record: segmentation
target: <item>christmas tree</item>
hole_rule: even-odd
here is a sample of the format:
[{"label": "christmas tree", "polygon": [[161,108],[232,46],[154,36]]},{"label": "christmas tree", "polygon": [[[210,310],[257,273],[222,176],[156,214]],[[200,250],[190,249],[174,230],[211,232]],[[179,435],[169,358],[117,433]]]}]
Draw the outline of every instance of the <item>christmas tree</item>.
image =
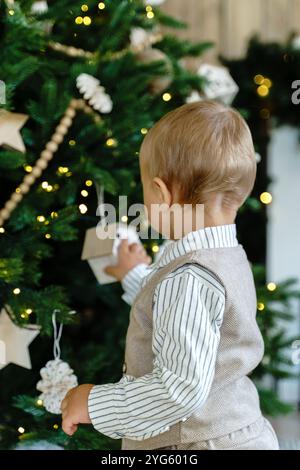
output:
[{"label": "christmas tree", "polygon": [[[63,359],[68,362],[81,382],[100,383],[119,381],[129,309],[121,299],[121,287],[117,284],[100,286],[87,264],[80,259],[86,230],[99,222],[96,212],[100,188],[104,189],[105,201],[116,204],[118,195],[128,195],[129,203],[142,201],[138,159],[139,148],[144,135],[162,115],[191,99],[203,90],[207,80],[184,67],[184,59],[189,56],[199,57],[211,44],[205,43],[195,44],[163,32],[163,27],[184,28],[183,23],[165,15],[155,4],[164,2],[135,0],[114,0],[81,2],[67,0],[35,2],[28,0],[16,2],[7,0],[0,5],[1,83],[5,93],[0,116],[0,147],[1,188],[0,237],[1,249],[0,268],[1,318],[20,328],[28,344],[40,332],[30,347],[32,370],[24,347],[21,360],[13,356],[1,370],[0,411],[0,448],[14,448],[16,444],[35,441],[50,442],[68,449],[111,449],[120,447],[120,443],[94,431],[91,426],[82,426],[71,440],[60,428],[60,416],[47,412],[36,388],[41,368],[52,357],[53,336],[52,314],[56,311],[56,319],[65,325],[61,342]],[[277,317],[271,307],[275,295],[265,285],[264,277],[259,272],[258,283],[259,300],[269,314],[260,317],[259,321],[263,332],[267,338],[270,324],[274,331]],[[266,352],[275,363],[264,361],[256,372],[259,378],[281,369],[284,334],[280,342],[269,344]],[[241,232],[247,234],[247,222],[254,210],[260,220],[264,219],[263,206],[257,201],[258,188],[241,213]],[[289,284],[277,287],[275,300],[288,311],[288,302],[293,293]],[[275,395],[269,396],[267,404],[273,402],[273,412],[283,409]],[[158,250],[156,243],[147,244],[150,253]],[[262,390],[262,397],[273,392]]]}]

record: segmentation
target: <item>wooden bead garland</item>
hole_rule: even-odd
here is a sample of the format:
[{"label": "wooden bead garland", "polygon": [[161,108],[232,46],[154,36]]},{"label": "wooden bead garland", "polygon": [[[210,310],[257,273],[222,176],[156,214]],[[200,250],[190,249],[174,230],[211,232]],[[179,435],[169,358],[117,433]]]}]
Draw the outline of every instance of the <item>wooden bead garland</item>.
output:
[{"label": "wooden bead garland", "polygon": [[94,53],[86,51],[82,49],[71,46],[64,45],[60,43],[51,41],[48,45],[52,49],[56,51],[61,52],[71,57],[83,57],[91,59],[94,55]]},{"label": "wooden bead garland", "polygon": [[[24,177],[22,182],[19,186],[18,191],[13,193],[2,209],[0,211],[0,226],[2,226],[5,221],[8,220],[12,212],[20,202],[25,194],[29,192],[31,186],[35,183],[36,179],[40,177],[42,173],[47,167],[49,163],[52,159],[60,144],[63,142],[64,138],[72,124],[74,118],[79,110],[89,114],[93,113],[92,108],[85,103],[83,99],[72,99],[62,118],[50,140],[46,145],[44,150],[41,152],[40,157],[36,162],[30,174],[28,174]],[[99,121],[101,119],[99,116],[95,116],[95,121]]]}]

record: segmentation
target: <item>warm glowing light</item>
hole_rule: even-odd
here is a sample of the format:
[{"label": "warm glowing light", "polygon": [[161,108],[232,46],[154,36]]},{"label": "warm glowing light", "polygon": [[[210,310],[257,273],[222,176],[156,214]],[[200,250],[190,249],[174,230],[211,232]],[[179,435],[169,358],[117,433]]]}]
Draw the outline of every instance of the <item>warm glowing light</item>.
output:
[{"label": "warm glowing light", "polygon": [[263,85],[267,86],[267,88],[271,88],[273,84],[271,80],[269,78],[265,78],[263,81]]},{"label": "warm glowing light", "polygon": [[147,5],[146,7],[146,11],[148,12],[153,10],[153,9],[151,5]]},{"label": "warm glowing light", "polygon": [[155,16],[153,11],[148,11],[146,15],[148,19],[153,19],[154,17]]},{"label": "warm glowing light", "polygon": [[16,193],[20,193],[20,191],[21,191],[19,187],[17,187],[15,191]]},{"label": "warm glowing light", "polygon": [[20,288],[16,288],[14,289],[13,290],[13,294],[18,295],[19,295],[21,291]]},{"label": "warm glowing light", "polygon": [[260,85],[262,86],[259,86],[257,90],[257,94],[261,97],[265,97],[268,96],[269,92],[269,88],[265,85]]},{"label": "warm glowing light", "polygon": [[37,403],[38,406],[42,406],[43,405],[43,401],[40,399],[38,399],[36,403]]},{"label": "warm glowing light", "polygon": [[75,23],[78,24],[82,24],[83,22],[83,18],[80,16],[79,16],[75,18]]},{"label": "warm glowing light", "polygon": [[265,309],[265,305],[263,303],[259,302],[257,305],[257,309],[260,311],[263,311]]},{"label": "warm glowing light", "polygon": [[165,93],[162,95],[162,99],[166,102],[170,101],[172,99],[172,95],[169,93]]},{"label": "warm glowing light", "polygon": [[93,185],[93,182],[90,180],[86,180],[85,185],[89,187]]},{"label": "warm glowing light", "polygon": [[48,183],[49,182],[45,181],[41,183],[42,188],[45,189],[48,187]]},{"label": "warm glowing light", "polygon": [[267,205],[272,203],[273,199],[272,195],[268,192],[265,192],[261,194],[260,199],[262,203]]},{"label": "warm glowing light", "polygon": [[88,26],[90,25],[92,21],[90,17],[89,16],[85,16],[83,19],[83,21],[84,25]]},{"label": "warm glowing light", "polygon": [[269,284],[268,282],[267,288],[270,292],[274,292],[277,288],[277,286],[274,282],[270,282]]},{"label": "warm glowing light", "polygon": [[125,223],[128,221],[128,217],[125,215],[121,217],[121,221]]},{"label": "warm glowing light", "polygon": [[47,192],[51,192],[53,190],[53,186],[52,185],[48,185],[46,189]]},{"label": "warm glowing light", "polygon": [[106,144],[108,147],[115,146],[117,142],[116,141],[116,140],[112,138],[108,138],[110,139],[107,139]]},{"label": "warm glowing light", "polygon": [[83,197],[87,197],[89,193],[87,192],[89,191],[83,190],[82,189],[81,194]]},{"label": "warm glowing light", "polygon": [[85,214],[88,210],[87,206],[84,204],[80,204],[79,206],[79,210],[81,214]]},{"label": "warm glowing light", "polygon": [[2,227],[0,227],[0,233],[5,233],[5,229]]},{"label": "warm glowing light", "polygon": [[46,219],[45,218],[43,215],[39,215],[38,217],[37,215],[37,221],[43,223],[41,222],[45,222]]},{"label": "warm glowing light", "polygon": [[58,169],[58,171],[60,174],[64,174],[68,173],[69,169],[68,167],[64,167],[60,166]]},{"label": "warm glowing light", "polygon": [[45,237],[46,239],[50,239],[51,238],[51,234],[47,233],[46,232]]},{"label": "warm glowing light", "polygon": [[51,218],[55,218],[58,217],[58,213],[54,211],[52,212],[51,213]]},{"label": "warm glowing light", "polygon": [[88,5],[84,4],[81,6],[81,10],[84,12],[88,11]]},{"label": "warm glowing light", "polygon": [[142,128],[141,131],[142,134],[145,135],[149,132],[148,131],[146,128]]},{"label": "warm glowing light", "polygon": [[254,79],[255,84],[260,85],[262,85],[264,82],[264,76],[260,74],[259,74],[255,76]]},{"label": "warm glowing light", "polygon": [[98,5],[98,8],[101,10],[105,9],[105,3],[104,2],[100,2]]},{"label": "warm glowing light", "polygon": [[24,428],[20,426],[18,429],[18,431],[21,435],[22,434],[26,431],[25,430]]},{"label": "warm glowing light", "polygon": [[158,253],[159,251],[159,246],[157,245],[153,245],[152,248],[152,252],[154,253]]},{"label": "warm glowing light", "polygon": [[55,430],[59,428],[59,425],[58,424],[54,424],[53,427]]},{"label": "warm glowing light", "polygon": [[26,166],[24,168],[26,172],[30,173],[32,170],[32,166],[28,165],[24,165]]},{"label": "warm glowing light", "polygon": [[30,315],[32,313],[32,309],[28,308],[30,309],[27,309],[25,310],[26,314]]},{"label": "warm glowing light", "polygon": [[15,12],[15,11],[11,9],[8,11],[9,15],[13,16]]},{"label": "warm glowing light", "polygon": [[76,141],[72,139],[70,140],[69,141],[69,145],[71,146],[75,146],[76,145]]}]

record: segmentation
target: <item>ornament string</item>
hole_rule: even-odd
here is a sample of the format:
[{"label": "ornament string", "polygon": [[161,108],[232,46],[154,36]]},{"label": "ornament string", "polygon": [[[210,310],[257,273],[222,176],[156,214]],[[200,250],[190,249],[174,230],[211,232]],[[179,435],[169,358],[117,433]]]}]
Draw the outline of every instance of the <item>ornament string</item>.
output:
[{"label": "ornament string", "polygon": [[[60,345],[60,340],[62,335],[63,325],[61,322],[58,328],[57,323],[57,319],[56,315],[61,311],[57,309],[56,308],[53,312],[52,316],[52,320],[54,335],[53,351],[54,359],[60,359],[60,352],[61,354]],[[68,313],[71,315],[75,314],[77,312],[72,310]]]},{"label": "ornament string", "polygon": [[60,311],[55,309],[52,315],[52,321],[54,333],[54,339],[53,350],[53,354],[55,359],[60,359],[60,351],[61,353],[60,346],[60,341],[62,333],[63,328],[63,324],[61,323],[58,329],[57,327],[56,314],[57,313]]},{"label": "ornament string", "polygon": [[95,183],[95,189],[96,189],[98,205],[97,210],[97,216],[98,214],[100,218],[100,222],[105,216],[104,197],[104,187],[100,184],[96,182]]}]

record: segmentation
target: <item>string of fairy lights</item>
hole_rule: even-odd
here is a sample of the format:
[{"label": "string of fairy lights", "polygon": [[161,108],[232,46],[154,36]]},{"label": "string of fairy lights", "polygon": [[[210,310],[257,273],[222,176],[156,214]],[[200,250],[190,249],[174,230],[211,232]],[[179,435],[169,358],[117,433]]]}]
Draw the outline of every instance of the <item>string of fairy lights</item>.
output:
[{"label": "string of fairy lights", "polygon": [[[89,10],[89,6],[86,4],[82,4],[80,8],[83,14],[85,14],[83,17],[82,14],[75,17],[74,21],[76,25],[90,26],[92,23],[92,17],[88,15]],[[146,5],[145,8],[145,13],[146,17],[150,20],[154,19],[155,15],[155,14],[151,5]],[[98,5],[98,9],[100,12],[106,9],[106,4],[103,2],[99,2]]]}]

